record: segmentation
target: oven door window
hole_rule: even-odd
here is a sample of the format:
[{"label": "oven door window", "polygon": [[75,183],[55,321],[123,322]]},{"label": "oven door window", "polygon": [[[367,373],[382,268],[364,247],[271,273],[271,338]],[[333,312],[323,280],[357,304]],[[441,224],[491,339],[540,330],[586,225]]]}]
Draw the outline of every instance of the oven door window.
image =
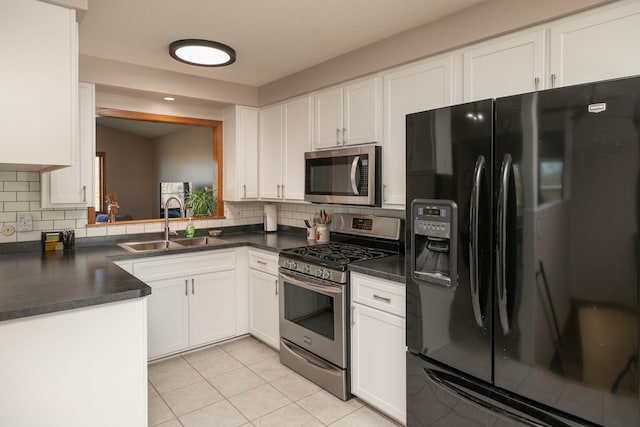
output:
[{"label": "oven door window", "polygon": [[330,296],[291,284],[285,281],[284,283],[285,293],[284,316],[287,320],[327,338],[331,340],[335,340],[334,309],[334,298]]},{"label": "oven door window", "polygon": [[305,186],[305,193],[313,195],[356,196],[368,196],[369,160],[367,154],[362,155],[330,157],[310,159],[306,159]]}]

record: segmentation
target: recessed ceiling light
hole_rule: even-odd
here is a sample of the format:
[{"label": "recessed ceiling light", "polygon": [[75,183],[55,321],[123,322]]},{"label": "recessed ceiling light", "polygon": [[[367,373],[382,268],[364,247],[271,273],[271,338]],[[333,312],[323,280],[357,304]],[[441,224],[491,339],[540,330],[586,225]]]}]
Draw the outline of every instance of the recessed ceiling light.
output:
[{"label": "recessed ceiling light", "polygon": [[174,101],[175,99],[174,97],[166,96],[163,99],[166,101]]},{"label": "recessed ceiling light", "polygon": [[192,65],[212,67],[216,67],[229,65],[235,62],[236,56],[235,50],[224,44],[212,41],[196,39],[185,39],[172,42],[169,48],[170,56],[179,61]]}]

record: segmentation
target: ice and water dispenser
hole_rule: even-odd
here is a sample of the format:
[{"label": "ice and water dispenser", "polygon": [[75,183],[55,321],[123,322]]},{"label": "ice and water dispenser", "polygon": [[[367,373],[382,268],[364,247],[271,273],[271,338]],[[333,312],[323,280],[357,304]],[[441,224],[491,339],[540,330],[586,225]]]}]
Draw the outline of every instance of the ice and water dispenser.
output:
[{"label": "ice and water dispenser", "polygon": [[457,208],[455,202],[447,200],[415,199],[411,205],[411,219],[413,228],[411,262],[413,279],[419,280],[447,287],[455,287],[457,280],[457,273],[456,269],[457,263]]}]

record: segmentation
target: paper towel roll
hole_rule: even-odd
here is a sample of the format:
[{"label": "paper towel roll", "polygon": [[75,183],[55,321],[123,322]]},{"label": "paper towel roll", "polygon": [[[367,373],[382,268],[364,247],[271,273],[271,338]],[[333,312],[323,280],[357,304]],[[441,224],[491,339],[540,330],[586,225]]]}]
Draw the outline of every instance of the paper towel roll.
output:
[{"label": "paper towel roll", "polygon": [[277,204],[264,204],[264,231],[270,232],[277,231]]}]

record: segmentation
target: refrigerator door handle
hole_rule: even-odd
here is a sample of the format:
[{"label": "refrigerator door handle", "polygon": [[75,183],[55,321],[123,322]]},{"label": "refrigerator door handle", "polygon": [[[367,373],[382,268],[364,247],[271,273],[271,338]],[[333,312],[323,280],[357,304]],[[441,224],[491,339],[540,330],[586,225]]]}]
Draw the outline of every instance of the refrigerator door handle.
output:
[{"label": "refrigerator door handle", "polygon": [[543,413],[529,406],[519,405],[514,401],[506,396],[496,393],[490,396],[484,396],[482,387],[456,375],[434,369],[423,368],[423,371],[432,382],[444,390],[463,400],[483,408],[503,418],[513,420],[520,424],[533,427],[540,427],[544,426],[571,427],[566,422],[548,413]]},{"label": "refrigerator door handle", "polygon": [[497,226],[498,228],[496,270],[496,283],[498,299],[498,309],[500,322],[504,335],[508,335],[510,331],[507,306],[507,286],[506,282],[507,254],[506,246],[507,238],[507,209],[508,199],[509,179],[512,167],[512,157],[508,152],[503,159],[500,174],[500,184],[497,211]]},{"label": "refrigerator door handle", "polygon": [[479,221],[480,189],[482,177],[485,167],[485,158],[481,154],[477,159],[475,166],[473,180],[473,184],[470,203],[470,232],[471,238],[469,242],[470,270],[470,284],[474,317],[477,325],[482,328],[483,324],[482,314],[480,305],[479,290],[480,285],[479,268],[479,231],[478,233]]}]

